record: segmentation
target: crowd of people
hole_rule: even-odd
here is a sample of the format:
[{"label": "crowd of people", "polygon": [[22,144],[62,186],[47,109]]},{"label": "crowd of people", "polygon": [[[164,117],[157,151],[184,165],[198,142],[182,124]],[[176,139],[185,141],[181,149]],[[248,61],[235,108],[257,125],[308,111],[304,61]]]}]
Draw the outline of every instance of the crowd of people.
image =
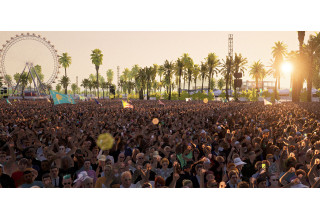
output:
[{"label": "crowd of people", "polygon": [[[163,101],[164,105],[159,105],[158,101],[131,100],[134,109],[124,109],[120,100],[103,100],[99,106],[95,101],[81,101],[75,105],[68,104],[54,105],[44,100],[15,102],[11,105],[0,99],[0,187],[7,188],[213,188],[319,188],[320,181],[320,103],[302,103],[296,104],[291,102],[265,106],[262,102],[232,102],[224,103],[216,101],[205,103],[201,101]],[[113,147],[109,150],[101,150],[96,143],[97,137],[104,133],[110,133],[114,138]]]}]

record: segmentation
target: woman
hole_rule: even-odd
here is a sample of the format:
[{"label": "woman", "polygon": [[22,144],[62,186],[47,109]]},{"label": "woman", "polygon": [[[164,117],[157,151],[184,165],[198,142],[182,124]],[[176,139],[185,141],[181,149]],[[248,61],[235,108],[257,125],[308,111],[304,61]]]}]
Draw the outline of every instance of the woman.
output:
[{"label": "woman", "polygon": [[170,161],[166,158],[164,158],[160,161],[161,169],[154,169],[154,173],[155,171],[156,175],[161,176],[165,180],[170,176],[173,171],[173,168],[168,168],[169,162]]}]

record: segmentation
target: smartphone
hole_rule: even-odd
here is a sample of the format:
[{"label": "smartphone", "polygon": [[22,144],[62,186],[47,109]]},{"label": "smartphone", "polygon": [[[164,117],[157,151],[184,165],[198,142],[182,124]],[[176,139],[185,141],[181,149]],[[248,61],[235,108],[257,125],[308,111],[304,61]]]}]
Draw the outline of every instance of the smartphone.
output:
[{"label": "smartphone", "polygon": [[262,169],[266,170],[266,164],[263,163],[262,165]]}]

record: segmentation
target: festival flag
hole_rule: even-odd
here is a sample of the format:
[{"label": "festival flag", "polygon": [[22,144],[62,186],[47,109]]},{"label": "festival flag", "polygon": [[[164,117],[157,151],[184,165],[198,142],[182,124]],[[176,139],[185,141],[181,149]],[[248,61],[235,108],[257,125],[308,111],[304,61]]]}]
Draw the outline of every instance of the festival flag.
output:
[{"label": "festival flag", "polygon": [[264,105],[271,105],[273,104],[265,99],[264,100]]},{"label": "festival flag", "polygon": [[54,105],[67,103],[71,104],[75,104],[74,100],[71,95],[62,94],[51,90],[50,89],[50,93],[52,97],[54,104]]},{"label": "festival flag", "polygon": [[49,103],[51,103],[51,101],[47,98],[46,98]]},{"label": "festival flag", "polygon": [[123,108],[133,108],[133,105],[130,104],[125,101],[122,100]]},{"label": "festival flag", "polygon": [[165,106],[165,104],[160,100],[159,99],[159,104]]},{"label": "festival flag", "polygon": [[102,104],[97,101],[99,100],[95,99],[94,98],[95,101],[98,105],[102,106]]},{"label": "festival flag", "polygon": [[81,96],[80,94],[79,97],[80,100],[85,100],[85,97]]},{"label": "festival flag", "polygon": [[260,93],[261,95],[263,91],[261,90],[263,89],[260,89]]},{"label": "festival flag", "polygon": [[275,98],[275,104],[281,104],[281,101],[280,100],[276,100]]},{"label": "festival flag", "polygon": [[12,105],[8,99],[6,99],[6,102],[11,105]]}]

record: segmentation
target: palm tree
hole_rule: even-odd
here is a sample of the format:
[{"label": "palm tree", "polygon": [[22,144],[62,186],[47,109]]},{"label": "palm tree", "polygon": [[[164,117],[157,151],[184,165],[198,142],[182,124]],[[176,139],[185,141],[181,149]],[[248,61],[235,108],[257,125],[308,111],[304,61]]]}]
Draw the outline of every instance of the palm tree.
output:
[{"label": "palm tree", "polygon": [[262,77],[262,75],[264,71],[264,66],[260,60],[255,62],[251,65],[253,66],[250,66],[250,70],[249,74],[256,82],[256,87],[257,91],[259,88],[259,84],[258,86],[259,81]]},{"label": "palm tree", "polygon": [[70,65],[72,61],[70,55],[69,57],[68,53],[63,53],[61,57],[60,55],[59,61],[58,59],[60,65],[62,65],[62,66],[65,70],[65,76],[67,76],[66,70]]},{"label": "palm tree", "polygon": [[[246,70],[246,64],[248,63],[247,58],[242,57],[242,55],[240,54],[235,53],[234,64],[234,74],[242,73],[243,74]],[[234,86],[235,96],[237,100],[237,91],[235,87]]]},{"label": "palm tree", "polygon": [[66,76],[63,76],[60,81],[60,83],[65,90],[65,94],[67,94],[67,88],[70,83],[70,78]]},{"label": "palm tree", "polygon": [[[158,74],[160,78],[159,85],[160,89],[160,93],[161,95],[162,86],[162,82],[161,77],[163,76],[164,72],[163,66],[159,66],[158,73]],[[181,85],[180,88],[181,90]]]},{"label": "palm tree", "polygon": [[217,83],[217,85],[220,91],[221,90],[222,90],[225,85],[225,82],[223,78],[220,78]]},{"label": "palm tree", "polygon": [[[302,68],[300,68],[300,71],[296,71],[295,73],[297,74],[293,75],[293,79],[294,81],[292,91],[292,101],[295,102],[299,102],[300,100],[300,94],[303,84],[302,76],[303,78]],[[298,31],[299,50],[300,55],[299,60],[300,62],[298,63],[302,63],[303,59],[303,47],[305,35],[305,31]],[[300,66],[302,66],[301,64]]]},{"label": "palm tree", "polygon": [[306,76],[307,82],[307,101],[310,102],[311,102],[312,92],[312,88],[313,76],[316,68],[315,64],[315,60],[319,59],[320,51],[320,33],[315,34],[317,35],[310,35],[308,42],[308,43],[304,48],[304,52],[308,62],[307,72]]},{"label": "palm tree", "polygon": [[144,68],[139,68],[137,74],[135,76],[135,83],[137,87],[137,88],[139,91],[139,99],[141,99],[141,101],[144,97],[144,93],[143,92],[145,88],[146,84],[146,69]]},{"label": "palm tree", "polygon": [[113,79],[114,73],[112,69],[108,69],[106,73],[107,77],[107,81],[108,83],[112,83]]},{"label": "palm tree", "polygon": [[77,92],[78,87],[74,82],[71,86],[72,91],[75,96],[76,90]]},{"label": "palm tree", "polygon": [[56,87],[56,92],[57,90],[59,94],[61,90],[61,85],[59,84],[57,84]]},{"label": "palm tree", "polygon": [[104,97],[104,93],[105,95],[104,90],[108,88],[108,83],[106,82],[102,82],[101,85],[101,87],[103,91],[103,100],[105,96]]},{"label": "palm tree", "polygon": [[193,77],[195,85],[195,89],[196,91],[196,86],[197,80],[200,74],[200,68],[198,64],[195,64],[193,68]]},{"label": "palm tree", "polygon": [[95,66],[97,78],[97,84],[98,96],[98,100],[99,98],[99,79],[98,74],[100,65],[102,65],[103,58],[103,54],[102,54],[101,50],[97,49],[94,49],[92,52],[91,56],[92,64],[96,65]]},{"label": "palm tree", "polygon": [[92,92],[92,87],[93,89],[95,85],[94,81],[93,81],[90,79],[88,83],[88,87],[90,91],[90,95],[92,95],[91,90]]},{"label": "palm tree", "polygon": [[209,82],[208,83],[208,91],[209,91],[211,87],[210,86],[212,76],[213,78],[213,73],[216,73],[217,75],[218,71],[217,68],[220,64],[218,57],[215,53],[209,53],[206,59],[208,67],[208,74],[209,72],[208,78]]},{"label": "palm tree", "polygon": [[233,58],[229,56],[227,56],[225,62],[223,59],[222,67],[220,71],[222,75],[223,75],[225,79],[226,91],[226,99],[229,101],[228,85],[229,81],[231,85],[231,78],[230,76],[233,71],[234,67],[233,62],[234,64]]},{"label": "palm tree", "polygon": [[81,86],[84,87],[86,96],[87,96],[87,90],[89,83],[89,79],[83,79],[82,82]]},{"label": "palm tree", "polygon": [[11,75],[6,74],[4,77],[4,79],[6,83],[8,86],[8,95],[9,93],[9,88],[12,84],[12,79]]},{"label": "palm tree", "polygon": [[25,71],[21,76],[20,81],[22,88],[22,96],[24,100],[24,90],[28,83],[28,75]]},{"label": "palm tree", "polygon": [[152,67],[145,67],[146,81],[147,96],[147,100],[149,100],[149,88],[152,86],[150,85],[153,72]]},{"label": "palm tree", "polygon": [[[182,61],[179,57],[175,64],[175,71],[178,78],[178,97],[182,96],[181,95],[181,79],[183,71],[184,66],[184,62],[182,62]],[[160,82],[161,80],[161,75],[160,77]]]},{"label": "palm tree", "polygon": [[284,59],[284,57],[287,53],[287,44],[286,46],[283,42],[277,41],[279,42],[275,42],[275,44],[272,48],[272,55],[274,59],[275,79],[276,77],[275,90],[275,95],[277,92],[277,83],[278,85],[278,89],[280,89],[280,79],[281,65]]},{"label": "palm tree", "polygon": [[201,71],[202,86],[201,92],[203,93],[203,86],[205,78],[209,77],[208,76],[207,73],[208,75],[208,68],[207,63],[205,63],[201,62],[200,73]]},{"label": "palm tree", "polygon": [[172,85],[171,84],[172,77],[173,73],[172,75],[174,65],[173,63],[168,61],[169,60],[166,60],[163,66],[164,68],[165,73],[165,77],[166,77],[168,81],[169,91],[169,95],[168,99],[171,100],[171,89]]}]

